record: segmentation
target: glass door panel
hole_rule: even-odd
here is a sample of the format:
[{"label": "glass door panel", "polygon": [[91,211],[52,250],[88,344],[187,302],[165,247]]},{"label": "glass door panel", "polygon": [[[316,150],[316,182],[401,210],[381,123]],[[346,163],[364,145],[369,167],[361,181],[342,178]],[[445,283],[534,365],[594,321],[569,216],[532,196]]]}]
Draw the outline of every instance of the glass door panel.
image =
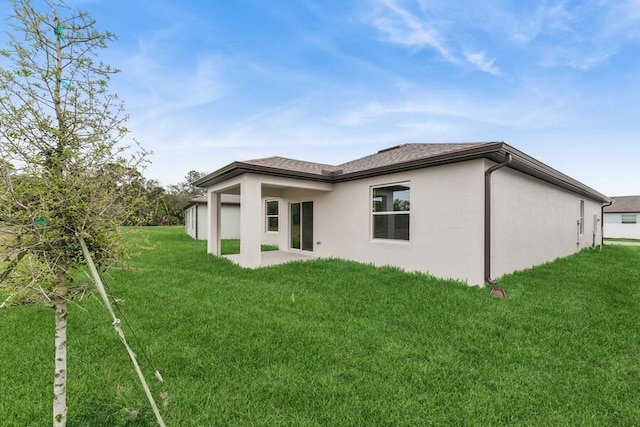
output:
[{"label": "glass door panel", "polygon": [[293,249],[299,249],[309,251],[313,251],[313,202],[303,202],[299,203],[290,203],[290,247]]},{"label": "glass door panel", "polygon": [[301,249],[301,203],[290,203],[290,244],[291,248],[297,249]]}]

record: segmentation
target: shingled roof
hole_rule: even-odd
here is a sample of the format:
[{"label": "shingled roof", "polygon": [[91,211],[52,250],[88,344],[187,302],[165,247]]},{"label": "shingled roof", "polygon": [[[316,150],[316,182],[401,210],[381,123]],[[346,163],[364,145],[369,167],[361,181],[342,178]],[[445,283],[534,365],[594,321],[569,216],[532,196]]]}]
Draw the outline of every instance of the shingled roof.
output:
[{"label": "shingled roof", "polygon": [[336,166],[287,158],[276,156],[271,157],[251,160],[241,162],[243,163],[252,165],[261,166],[278,169],[313,174],[322,175],[324,171],[335,171]]},{"label": "shingled roof", "polygon": [[487,143],[408,143],[381,150],[374,154],[338,165],[332,165],[291,159],[277,156],[245,161],[241,163],[312,174],[335,176],[352,173],[409,162],[436,156],[481,145]]},{"label": "shingled roof", "polygon": [[605,207],[604,210],[605,213],[617,213],[636,212],[640,212],[640,195],[636,195],[634,196],[618,196],[612,197],[613,204]]},{"label": "shingled roof", "polygon": [[376,153],[338,165],[324,164],[280,157],[271,157],[238,162],[234,162],[194,182],[195,186],[208,187],[245,173],[254,173],[292,178],[335,183],[405,171],[482,158],[497,162],[503,162],[508,155],[512,156],[511,168],[599,201],[609,202],[606,196],[570,177],[519,151],[503,142],[474,142],[472,143],[412,143],[400,145],[381,150]]}]

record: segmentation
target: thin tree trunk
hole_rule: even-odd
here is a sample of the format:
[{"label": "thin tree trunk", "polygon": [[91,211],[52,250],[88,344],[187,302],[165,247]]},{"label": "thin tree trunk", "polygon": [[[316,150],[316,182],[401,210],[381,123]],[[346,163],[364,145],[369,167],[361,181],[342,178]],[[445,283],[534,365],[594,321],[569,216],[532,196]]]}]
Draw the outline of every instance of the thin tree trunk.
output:
[{"label": "thin tree trunk", "polygon": [[[67,262],[58,262],[57,282],[54,299],[55,317],[55,363],[53,397],[53,427],[65,427],[67,417],[66,394],[67,371],[66,342],[67,311],[66,298],[68,293],[66,268]],[[61,105],[60,86],[62,79],[62,52],[61,35],[56,36],[56,79],[53,92],[53,98],[56,117],[58,121],[58,140],[54,166],[54,174],[61,179],[64,175],[62,156],[66,144],[66,128]],[[60,20],[52,4],[51,6],[54,19],[54,28],[59,30]]]},{"label": "thin tree trunk", "polygon": [[65,427],[67,416],[66,396],[67,364],[66,346],[67,324],[67,306],[66,302],[67,292],[66,274],[63,268],[58,275],[58,286],[54,297],[55,319],[55,365],[53,395],[53,427]]}]

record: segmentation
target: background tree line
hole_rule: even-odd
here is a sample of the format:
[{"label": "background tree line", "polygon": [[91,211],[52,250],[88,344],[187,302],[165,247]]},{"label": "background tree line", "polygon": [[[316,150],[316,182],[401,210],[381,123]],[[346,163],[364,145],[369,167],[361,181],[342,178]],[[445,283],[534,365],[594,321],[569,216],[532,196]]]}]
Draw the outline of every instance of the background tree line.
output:
[{"label": "background tree line", "polygon": [[[114,200],[115,203],[127,203],[131,200],[137,200],[137,204],[131,205],[131,210],[122,221],[122,225],[141,225],[148,226],[171,225],[179,225],[184,224],[184,209],[192,199],[205,195],[206,190],[190,184],[207,173],[193,170],[187,173],[185,180],[178,183],[163,187],[157,179],[146,179],[138,169],[125,167],[113,164],[104,168],[101,175],[109,177],[114,186],[118,187],[117,196],[119,200]],[[21,183],[25,187],[30,187],[30,177],[22,176],[9,164],[0,160],[0,176],[5,176],[9,174],[14,174],[15,182]],[[0,181],[0,186],[6,182]]]},{"label": "background tree line", "polygon": [[143,200],[139,205],[136,212],[132,212],[131,216],[124,225],[145,225],[149,226],[166,225],[179,225],[184,224],[184,209],[190,200],[205,195],[207,190],[190,185],[196,180],[206,175],[206,173],[192,170],[187,173],[184,181],[164,187],[156,179],[145,179],[139,171],[132,171],[137,177],[126,184],[129,190],[133,192]]}]

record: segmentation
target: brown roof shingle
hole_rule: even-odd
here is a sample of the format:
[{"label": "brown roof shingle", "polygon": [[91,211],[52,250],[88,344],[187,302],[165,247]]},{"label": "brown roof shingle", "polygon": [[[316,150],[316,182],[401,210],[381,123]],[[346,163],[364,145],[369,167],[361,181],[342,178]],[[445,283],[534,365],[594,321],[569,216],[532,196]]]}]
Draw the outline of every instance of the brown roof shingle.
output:
[{"label": "brown roof shingle", "polygon": [[280,169],[299,172],[322,175],[324,171],[333,171],[337,168],[332,165],[324,164],[293,159],[276,156],[264,158],[245,161],[241,162],[243,163]]},{"label": "brown roof shingle", "polygon": [[485,144],[487,143],[408,143],[378,151],[377,153],[360,158],[337,166],[337,169],[342,169],[343,173],[350,173],[382,167],[432,157],[459,150],[463,150]]},{"label": "brown roof shingle", "polygon": [[632,196],[618,196],[612,197],[613,201],[612,205],[604,207],[604,212],[609,213],[640,212],[640,195],[636,195]]},{"label": "brown roof shingle", "polygon": [[609,202],[609,198],[593,189],[502,142],[474,142],[472,143],[412,143],[395,146],[361,158],[338,165],[332,165],[279,157],[271,157],[231,163],[194,182],[196,186],[207,187],[245,173],[256,173],[301,179],[335,183],[398,172],[481,158],[485,158],[495,162],[503,162],[508,156],[512,156],[513,160],[508,167],[602,202]]},{"label": "brown roof shingle", "polygon": [[488,143],[408,143],[381,150],[376,153],[338,165],[333,165],[304,161],[276,156],[245,161],[241,162],[246,164],[319,175],[336,175],[352,173],[414,161],[483,145]]}]

